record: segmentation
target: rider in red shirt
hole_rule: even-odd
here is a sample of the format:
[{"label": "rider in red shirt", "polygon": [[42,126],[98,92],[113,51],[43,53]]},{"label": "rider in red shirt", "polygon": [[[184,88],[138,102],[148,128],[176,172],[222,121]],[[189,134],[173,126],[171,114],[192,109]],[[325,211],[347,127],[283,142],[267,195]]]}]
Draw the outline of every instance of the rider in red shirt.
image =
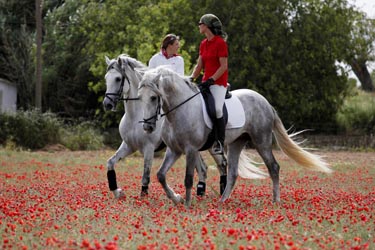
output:
[{"label": "rider in red shirt", "polygon": [[228,73],[228,50],[226,42],[226,34],[222,29],[222,24],[218,17],[212,14],[204,14],[199,21],[199,27],[200,33],[205,35],[206,39],[201,42],[200,47],[199,58],[191,76],[193,79],[197,78],[202,70],[204,70],[204,74],[202,80],[202,84],[208,84],[215,101],[216,121],[215,120],[217,134],[216,135],[217,140],[213,147],[213,153],[224,155],[225,123],[223,115],[223,108],[227,89]]},{"label": "rider in red shirt", "polygon": [[[220,62],[219,58],[228,58],[228,50],[227,45],[223,38],[219,36],[214,36],[211,40],[205,39],[201,42],[200,49],[200,55],[202,58],[203,63],[204,73],[202,80],[203,82],[208,80],[212,75],[214,75],[217,70],[220,66]],[[215,80],[215,84],[220,85],[227,87],[228,77],[228,70],[225,70],[221,76]]]}]

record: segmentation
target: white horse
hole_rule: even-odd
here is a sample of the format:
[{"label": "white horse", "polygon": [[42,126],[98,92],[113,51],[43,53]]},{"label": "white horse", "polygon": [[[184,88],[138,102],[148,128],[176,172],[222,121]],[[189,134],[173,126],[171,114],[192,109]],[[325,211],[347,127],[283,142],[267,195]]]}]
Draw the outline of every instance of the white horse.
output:
[{"label": "white horse", "polygon": [[[185,206],[191,206],[191,191],[193,180],[194,166],[198,158],[198,151],[205,142],[210,131],[203,118],[202,101],[199,97],[199,89],[187,78],[182,78],[177,74],[165,68],[157,68],[146,72],[139,86],[139,97],[144,105],[144,130],[150,133],[159,132],[155,130],[161,107],[166,118],[162,128],[162,137],[167,146],[167,150],[162,165],[158,171],[157,176],[167,195],[176,204],[184,200],[167,185],[166,178],[166,173],[182,154],[186,154],[186,173],[185,177],[186,197]],[[273,183],[273,202],[280,202],[279,177],[279,166],[272,152],[272,131],[278,143],[283,152],[303,167],[324,172],[331,172],[328,164],[319,157],[306,151],[290,138],[294,135],[288,135],[279,117],[274,109],[263,96],[254,91],[243,89],[232,91],[233,95],[238,97],[244,109],[245,123],[242,127],[226,130],[225,144],[227,148],[228,166],[227,184],[220,200],[222,203],[229,198],[239,172],[246,170],[262,174],[253,168],[241,168],[241,160],[239,165],[239,159],[243,153],[242,149],[250,140],[262,158],[267,168]]]},{"label": "white horse", "polygon": [[[119,131],[122,139],[122,143],[114,155],[110,157],[107,162],[107,176],[110,189],[117,199],[124,195],[120,187],[118,188],[116,179],[115,164],[120,160],[137,151],[139,151],[144,157],[144,170],[142,180],[142,184],[141,195],[146,195],[148,192],[148,187],[150,180],[150,174],[155,150],[162,149],[166,145],[162,142],[161,135],[161,126],[163,119],[159,120],[155,125],[155,132],[152,134],[148,134],[143,131],[142,126],[139,122],[143,117],[143,110],[140,102],[137,97],[138,93],[138,86],[143,74],[147,67],[137,60],[126,55],[121,55],[116,59],[111,60],[106,56],[107,70],[105,77],[106,85],[106,91],[103,103],[105,110],[114,110],[118,101],[124,100],[125,113],[122,118],[119,127]],[[197,194],[203,195],[205,191],[206,166],[202,160],[196,165],[199,178],[199,183],[197,187]]]}]

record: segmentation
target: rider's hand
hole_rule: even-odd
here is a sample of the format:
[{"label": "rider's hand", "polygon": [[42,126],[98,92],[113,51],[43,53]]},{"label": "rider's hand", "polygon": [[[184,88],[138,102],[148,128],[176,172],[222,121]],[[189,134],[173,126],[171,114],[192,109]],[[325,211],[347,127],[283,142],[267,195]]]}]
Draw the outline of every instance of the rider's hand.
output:
[{"label": "rider's hand", "polygon": [[204,85],[209,86],[214,84],[215,82],[213,78],[209,78],[209,79],[203,82],[202,81],[202,85]]}]

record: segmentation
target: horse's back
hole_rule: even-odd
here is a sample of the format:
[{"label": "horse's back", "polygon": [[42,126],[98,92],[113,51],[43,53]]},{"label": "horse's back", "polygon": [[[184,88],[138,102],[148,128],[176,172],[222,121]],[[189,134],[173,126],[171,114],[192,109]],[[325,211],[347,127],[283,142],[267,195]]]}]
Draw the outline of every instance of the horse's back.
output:
[{"label": "horse's back", "polygon": [[[246,112],[246,110],[251,110],[254,112],[259,112],[259,111],[266,115],[271,114],[273,114],[273,108],[266,98],[257,92],[252,90],[246,89],[240,89],[232,91],[234,92],[232,93],[237,96],[240,100]],[[261,114],[255,113],[259,116]]]}]

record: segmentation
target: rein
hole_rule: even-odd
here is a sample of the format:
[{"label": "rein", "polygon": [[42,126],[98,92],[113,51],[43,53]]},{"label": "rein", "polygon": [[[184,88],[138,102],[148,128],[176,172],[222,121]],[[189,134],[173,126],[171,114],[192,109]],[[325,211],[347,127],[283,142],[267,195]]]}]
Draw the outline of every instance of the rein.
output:
[{"label": "rein", "polygon": [[161,117],[168,115],[169,113],[175,110],[184,104],[192,99],[199,94],[201,94],[201,92],[197,92],[197,93],[187,99],[173,108],[167,112],[163,114],[161,114]]},{"label": "rein", "polygon": [[[143,120],[138,122],[141,123],[152,124],[152,125],[156,124],[156,121],[158,121],[158,116],[160,116],[160,118],[167,115],[178,108],[192,99],[196,96],[202,93],[200,91],[195,94],[182,102],[174,107],[168,111],[162,114],[160,114],[161,108],[160,99],[160,95],[158,98],[158,104],[155,115],[152,116],[148,118],[144,119]],[[155,121],[151,121],[149,120],[155,119]]]}]

